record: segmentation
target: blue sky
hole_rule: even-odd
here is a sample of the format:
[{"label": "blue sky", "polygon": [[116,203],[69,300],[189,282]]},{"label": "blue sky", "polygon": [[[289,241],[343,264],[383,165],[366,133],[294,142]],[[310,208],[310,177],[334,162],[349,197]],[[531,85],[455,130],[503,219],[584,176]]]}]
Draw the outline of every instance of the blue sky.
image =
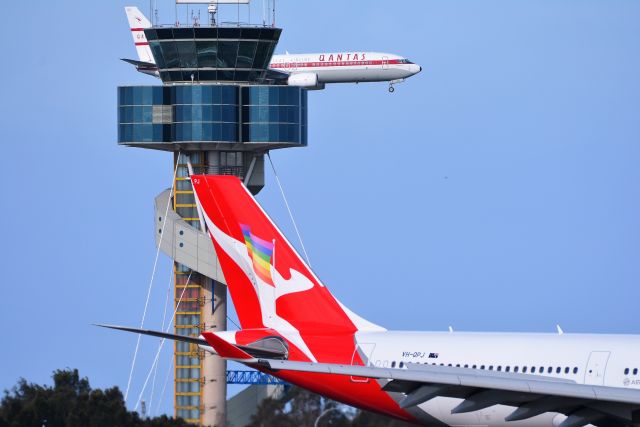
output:
[{"label": "blue sky", "polygon": [[[362,50],[396,52],[422,65],[424,71],[389,94],[384,84],[340,85],[309,94],[309,147],[272,153],[315,270],[340,300],[358,314],[391,329],[491,331],[553,331],[557,322],[568,332],[640,333],[637,311],[640,271],[640,31],[640,1],[490,1],[340,1],[306,2],[279,0],[278,23],[284,30],[278,51]],[[129,3],[148,10],[148,2],[66,2],[4,5],[6,21],[0,29],[4,59],[0,103],[5,179],[2,207],[4,270],[0,303],[3,349],[0,389],[11,387],[19,377],[45,383],[55,368],[76,367],[97,386],[126,385],[135,337],[92,328],[94,322],[138,325],[155,254],[152,223],[154,195],[170,185],[172,172],[169,154],[116,146],[116,86],[157,83],[118,60],[135,55],[123,10]],[[147,326],[159,328],[170,272],[168,259],[160,258]],[[272,174],[258,198],[290,237],[295,237]],[[131,394],[137,396],[158,341],[144,340]],[[174,22],[172,2],[159,0],[162,22]],[[156,383],[162,383],[169,363],[167,351]]]}]

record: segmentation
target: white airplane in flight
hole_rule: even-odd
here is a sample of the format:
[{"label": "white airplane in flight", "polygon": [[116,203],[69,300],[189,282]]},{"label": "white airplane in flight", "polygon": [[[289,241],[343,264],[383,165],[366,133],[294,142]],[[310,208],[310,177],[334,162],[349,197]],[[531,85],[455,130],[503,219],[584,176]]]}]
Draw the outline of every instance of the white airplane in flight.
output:
[{"label": "white airplane in flight", "polygon": [[326,83],[389,82],[389,91],[394,92],[394,84],[402,82],[406,79],[420,72],[422,68],[405,58],[393,54],[373,52],[343,52],[339,53],[291,54],[273,56],[269,68],[289,74],[288,84],[292,86],[298,86],[317,89],[323,89]]},{"label": "white airplane in flight", "polygon": [[[188,337],[159,332],[114,326],[107,327],[197,344],[204,350],[241,363],[346,404],[426,426],[605,427],[640,425],[640,336],[568,334],[558,330],[558,334],[429,332],[389,331],[356,315],[336,299],[304,261],[238,178],[229,176],[191,176],[196,201],[211,238],[242,328],[238,331],[204,332],[198,337]],[[355,244],[346,236],[343,245]]]},{"label": "white airplane in flight", "polygon": [[[326,84],[339,83],[389,82],[389,91],[394,93],[394,85],[422,71],[422,67],[400,56],[386,53],[356,51],[352,52],[301,54],[274,55],[269,66],[270,70],[281,75],[288,85],[302,87],[312,90],[319,90],[324,89]],[[159,77],[158,68],[143,29],[151,28],[152,24],[137,7],[126,7],[125,9],[138,55],[139,60],[122,59],[135,66],[139,72]]]}]

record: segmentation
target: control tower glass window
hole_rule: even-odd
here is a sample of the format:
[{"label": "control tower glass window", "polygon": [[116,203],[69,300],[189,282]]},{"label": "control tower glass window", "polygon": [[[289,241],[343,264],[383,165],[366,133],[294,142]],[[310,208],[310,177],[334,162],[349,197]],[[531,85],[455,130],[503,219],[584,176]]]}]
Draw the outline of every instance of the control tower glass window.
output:
[{"label": "control tower glass window", "polygon": [[123,144],[173,151],[172,143],[222,143],[235,144],[239,143],[268,144],[271,149],[279,146],[306,145],[307,109],[307,91],[301,88],[286,86],[198,85],[119,87],[118,102],[119,141]]},{"label": "control tower glass window", "polygon": [[144,30],[159,70],[161,79],[166,82],[190,81],[193,75],[193,80],[208,81],[264,82],[268,65],[282,30],[275,28],[207,28],[197,27],[195,28],[157,28]]}]

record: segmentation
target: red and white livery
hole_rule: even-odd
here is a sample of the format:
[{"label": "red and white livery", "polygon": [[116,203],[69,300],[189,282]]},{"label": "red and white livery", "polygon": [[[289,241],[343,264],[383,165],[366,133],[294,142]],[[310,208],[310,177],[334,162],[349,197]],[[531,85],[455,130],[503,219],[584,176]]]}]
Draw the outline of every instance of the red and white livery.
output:
[{"label": "red and white livery", "polygon": [[271,69],[289,74],[288,85],[322,89],[325,84],[336,83],[389,82],[389,90],[393,93],[393,84],[398,83],[420,72],[422,68],[418,65],[405,58],[394,54],[373,52],[342,52],[334,53],[296,54],[274,55],[270,64]]},{"label": "red and white livery", "polygon": [[138,60],[127,59],[123,59],[124,61],[134,65],[139,72],[157,77],[159,77],[158,69],[147,39],[144,30],[151,27],[151,23],[137,7],[125,7],[126,14],[136,50],[138,56]]},{"label": "red and white livery", "polygon": [[113,328],[198,343],[205,350],[258,369],[335,400],[410,422],[432,426],[529,426],[533,427],[638,426],[640,406],[640,336],[556,334],[523,334],[389,331],[356,315],[337,300],[296,251],[238,178],[226,176],[192,176],[193,187],[239,318],[241,330],[215,333],[205,332],[199,338],[117,327]]}]

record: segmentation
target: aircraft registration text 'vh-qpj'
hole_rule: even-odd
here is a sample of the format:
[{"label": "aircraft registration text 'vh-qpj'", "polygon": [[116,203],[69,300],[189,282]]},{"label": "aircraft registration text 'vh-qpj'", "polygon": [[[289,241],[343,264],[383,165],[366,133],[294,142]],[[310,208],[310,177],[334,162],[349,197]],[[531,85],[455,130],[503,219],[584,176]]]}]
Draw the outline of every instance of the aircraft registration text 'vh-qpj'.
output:
[{"label": "aircraft registration text 'vh-qpj'", "polygon": [[153,331],[110,326],[114,328],[198,344],[205,350],[265,372],[338,401],[400,419],[429,426],[528,426],[533,427],[638,426],[640,411],[640,336],[610,335],[420,332],[389,331],[358,316],[338,301],[304,261],[238,178],[229,176],[191,176],[197,205],[212,241],[241,325],[239,331],[205,332],[199,337],[188,337]]},{"label": "aircraft registration text 'vh-qpj'", "polygon": [[[389,82],[389,92],[394,92],[394,84],[402,82],[406,79],[420,72],[422,68],[405,58],[394,54],[373,52],[342,52],[338,53],[296,54],[274,55],[268,68],[275,73],[280,73],[287,85],[302,87],[312,90],[324,89],[326,84],[341,83]],[[135,66],[139,72],[159,77],[158,68],[148,42],[145,35],[144,30],[151,27],[151,23],[137,7],[125,7],[126,12],[139,60],[125,59],[123,60]]]}]

